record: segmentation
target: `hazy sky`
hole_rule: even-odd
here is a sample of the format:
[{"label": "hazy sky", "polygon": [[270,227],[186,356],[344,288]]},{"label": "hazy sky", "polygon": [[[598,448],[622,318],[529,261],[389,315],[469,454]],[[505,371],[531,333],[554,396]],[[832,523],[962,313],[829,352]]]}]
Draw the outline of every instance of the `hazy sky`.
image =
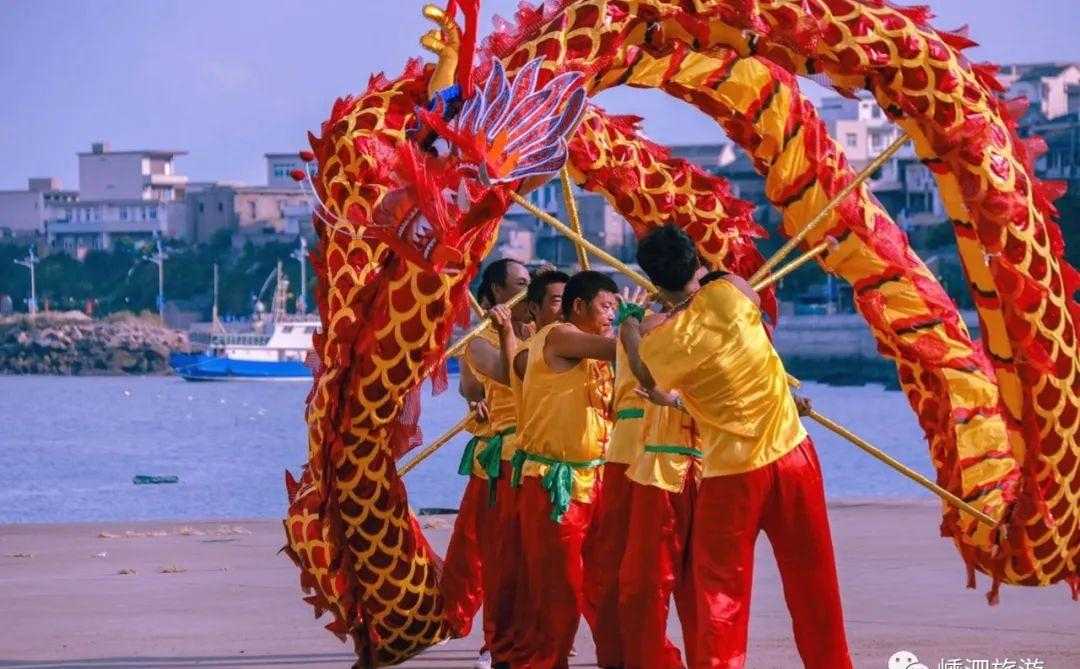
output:
[{"label": "hazy sky", "polygon": [[[259,184],[265,179],[263,153],[304,149],[306,130],[318,127],[336,96],[364,89],[370,74],[381,70],[396,74],[409,56],[422,54],[416,42],[428,25],[420,16],[421,0],[253,0],[217,2],[206,0],[0,0],[0,157],[0,189],[25,188],[27,176],[60,176],[67,187],[77,187],[76,151],[87,151],[92,140],[107,139],[114,149],[173,148],[191,152],[177,162],[178,172],[196,180],[236,180]],[[949,29],[969,23],[972,36],[984,45],[968,53],[973,59],[1012,62],[1080,59],[1080,0],[937,0],[935,25]],[[665,143],[715,141],[723,134],[703,116],[660,94],[625,90],[603,94],[598,100],[610,110],[645,116],[647,133]],[[518,0],[484,0],[484,33],[494,12],[509,16]]]}]

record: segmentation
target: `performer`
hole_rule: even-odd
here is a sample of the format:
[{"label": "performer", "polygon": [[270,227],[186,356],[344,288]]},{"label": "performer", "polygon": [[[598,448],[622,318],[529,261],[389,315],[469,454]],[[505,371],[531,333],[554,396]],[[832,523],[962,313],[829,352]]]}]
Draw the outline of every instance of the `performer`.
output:
[{"label": "performer", "polygon": [[[584,594],[588,607],[596,611],[596,626],[594,630],[597,664],[601,667],[619,667],[624,665],[620,627],[619,565],[625,551],[630,525],[630,486],[626,474],[628,465],[642,448],[642,419],[647,401],[636,392],[638,382],[631,369],[626,350],[621,341],[617,340],[613,406],[615,414],[610,443],[604,456],[603,475],[603,493],[596,504],[595,516],[583,546],[585,571]],[[616,320],[617,326],[631,313],[643,313],[644,290],[639,289],[632,295],[625,290]]]},{"label": "performer", "polygon": [[514,458],[514,482],[520,486],[518,499],[529,601],[525,614],[533,624],[527,642],[532,654],[525,663],[531,669],[565,669],[582,612],[595,630],[595,614],[583,604],[582,546],[599,490],[599,469],[609,436],[612,377],[609,363],[615,359],[615,340],[610,336],[618,302],[617,287],[607,275],[592,271],[582,271],[572,277],[565,286],[562,302],[563,321],[547,325],[533,336],[523,354],[525,369],[522,391],[521,449]]},{"label": "performer", "polygon": [[677,309],[642,340],[640,352],[658,387],[677,390],[700,430],[702,449],[702,481],[695,509],[692,560],[700,623],[694,667],[741,667],[745,665],[754,547],[759,530],[764,530],[774,548],[799,653],[806,668],[846,669],[852,666],[846,643],[840,597],[819,463],[787,384],[785,368],[765,332],[756,294],[744,280],[729,275],[692,292],[691,280],[699,264],[692,240],[674,225],[667,225],[648,234],[639,244],[637,261]]},{"label": "performer", "polygon": [[[641,438],[643,445],[634,454],[626,471],[630,496],[629,525],[633,530],[628,537],[619,570],[619,610],[634,612],[619,619],[625,669],[684,669],[682,654],[667,636],[669,602],[673,594],[683,631],[688,663],[693,667],[697,625],[690,554],[694,502],[697,494],[701,452],[695,424],[686,412],[671,406],[647,402],[643,408]],[[656,390],[653,376],[638,356],[641,335],[665,319],[662,314],[650,314],[642,319],[643,311],[630,311],[620,327],[620,350],[625,352],[626,364],[643,387]],[[698,267],[687,290],[697,290],[699,278],[705,274],[705,267]]]},{"label": "performer", "polygon": [[485,668],[499,661],[499,649],[508,649],[512,643],[511,626],[517,575],[506,567],[510,559],[502,532],[504,514],[498,503],[498,487],[509,487],[503,477],[503,460],[508,460],[514,449],[513,442],[516,426],[516,406],[509,385],[509,371],[501,351],[501,347],[516,348],[518,337],[527,337],[526,310],[521,304],[511,310],[502,305],[527,286],[529,274],[522,264],[509,258],[490,263],[482,274],[478,300],[482,306],[490,306],[497,333],[487,330],[469,343],[464,352],[460,388],[478,418],[470,427],[475,435],[468,443],[459,466],[459,473],[470,477],[463,496],[444,564],[444,592],[448,620],[458,634],[467,634],[482,599],[485,646],[475,667]]}]

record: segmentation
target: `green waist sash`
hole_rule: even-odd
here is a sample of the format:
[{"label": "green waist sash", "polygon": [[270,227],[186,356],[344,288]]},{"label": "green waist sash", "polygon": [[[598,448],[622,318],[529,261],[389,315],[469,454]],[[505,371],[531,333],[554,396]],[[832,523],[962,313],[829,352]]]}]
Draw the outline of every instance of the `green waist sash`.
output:
[{"label": "green waist sash", "polygon": [[642,418],[644,415],[644,408],[626,408],[618,411],[615,418],[616,421],[621,420]]},{"label": "green waist sash", "polygon": [[569,508],[572,493],[573,477],[573,470],[578,469],[594,468],[604,464],[604,459],[597,459],[583,462],[563,461],[541,455],[518,450],[511,459],[512,467],[512,474],[511,485],[517,487],[521,485],[522,470],[526,460],[549,466],[548,472],[541,478],[541,484],[548,492],[552,507],[550,516],[553,521],[560,522],[563,516]]},{"label": "green waist sash", "polygon": [[[489,504],[494,505],[497,483],[501,473],[501,463],[504,438],[517,432],[515,426],[511,426],[489,437],[474,436],[466,445],[458,469],[458,473],[463,476],[470,476],[473,471],[473,461],[479,464],[483,472],[487,475],[489,491]],[[481,442],[485,442],[478,454],[477,447]]]},{"label": "green waist sash", "polygon": [[703,457],[702,451],[688,446],[662,445],[644,445],[644,451],[649,453],[672,454],[682,455],[692,457],[699,459]]}]

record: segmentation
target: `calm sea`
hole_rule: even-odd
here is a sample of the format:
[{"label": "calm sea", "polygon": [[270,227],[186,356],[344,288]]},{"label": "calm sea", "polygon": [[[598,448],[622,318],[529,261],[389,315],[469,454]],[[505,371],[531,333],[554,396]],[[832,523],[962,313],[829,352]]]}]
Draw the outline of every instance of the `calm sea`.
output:
[{"label": "calm sea", "polygon": [[[298,473],[306,455],[306,432],[302,409],[309,383],[191,383],[171,377],[0,377],[0,523],[159,519],[168,520],[281,517],[285,511],[284,470]],[[933,477],[925,442],[913,414],[901,393],[874,387],[833,387],[810,383],[804,389],[819,411],[844,423],[903,462]],[[826,474],[827,492],[832,499],[871,498],[926,498],[930,495],[848,443],[811,425]],[[465,438],[460,436],[406,478],[412,507],[457,507],[464,482],[455,470]],[[437,397],[425,396],[422,425],[427,439],[434,439],[463,415],[463,403],[452,390]],[[139,474],[179,476],[177,485],[133,485],[132,477]]]}]

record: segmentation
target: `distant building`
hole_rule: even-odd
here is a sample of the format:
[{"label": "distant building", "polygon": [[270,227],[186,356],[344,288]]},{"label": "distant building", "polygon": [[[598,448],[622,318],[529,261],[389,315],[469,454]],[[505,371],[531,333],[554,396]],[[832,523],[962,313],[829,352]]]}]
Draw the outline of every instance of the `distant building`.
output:
[{"label": "distant building", "polygon": [[173,163],[175,156],[187,155],[184,151],[151,149],[112,151],[106,142],[95,142],[89,152],[79,153],[79,189],[77,198],[62,199],[49,207],[45,224],[49,244],[57,249],[80,256],[90,249],[110,249],[117,240],[122,239],[138,243],[148,241],[156,235],[172,237],[188,237],[187,214],[184,202],[189,179],[176,173]]},{"label": "distant building", "polygon": [[302,232],[307,234],[310,229],[311,209],[305,196],[299,189],[267,186],[250,186],[223,183],[203,188],[187,197],[191,240],[197,243],[207,243],[218,230],[228,230],[234,233],[234,241],[239,237],[251,237],[253,241],[265,241],[268,236],[290,236],[294,238]]},{"label": "distant building", "polygon": [[107,142],[95,142],[90,152],[79,153],[79,185],[80,199],[88,201],[127,200],[150,200],[166,202],[183,199],[188,177],[176,174],[172,160],[177,156],[187,155],[187,151],[163,150],[136,150],[112,151]]},{"label": "distant building", "polygon": [[0,191],[0,237],[15,238],[34,238],[43,235],[52,209],[57,206],[76,201],[78,197],[78,191],[63,190],[60,179],[52,177],[29,178],[27,190],[14,190]]},{"label": "distant building", "polygon": [[1006,98],[1026,97],[1031,103],[1032,109],[1040,112],[1045,119],[1051,120],[1067,114],[1080,111],[1080,64],[1064,62],[1017,64],[1006,65],[1001,68],[998,77],[1002,84],[1007,87]]},{"label": "distant building", "polygon": [[1036,163],[1036,172],[1042,178],[1068,181],[1069,196],[1075,198],[1080,197],[1080,110],[1049,120],[1037,121],[1020,129],[1022,135],[1040,135],[1047,143],[1047,151]]},{"label": "distant building", "polygon": [[298,152],[290,153],[265,153],[267,176],[266,182],[268,186],[276,188],[285,188],[300,189],[302,185],[293,179],[292,174],[295,170],[308,171],[313,172],[316,168],[316,163],[305,163],[299,156]]}]

